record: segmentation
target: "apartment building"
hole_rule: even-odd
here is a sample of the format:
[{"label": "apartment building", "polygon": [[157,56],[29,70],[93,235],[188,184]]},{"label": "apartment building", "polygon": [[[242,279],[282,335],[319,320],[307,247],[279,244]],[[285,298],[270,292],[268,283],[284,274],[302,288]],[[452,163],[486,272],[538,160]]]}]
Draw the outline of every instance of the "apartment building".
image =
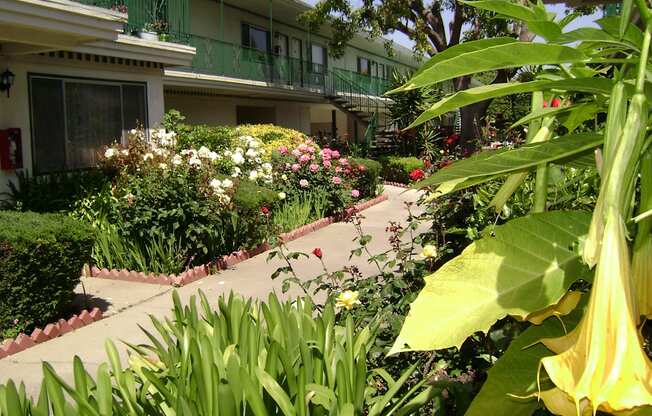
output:
[{"label": "apartment building", "polygon": [[188,122],[211,124],[275,123],[309,133],[358,138],[384,114],[387,100],[380,96],[388,87],[391,70],[414,68],[417,64],[408,50],[397,46],[394,56],[388,56],[382,41],[373,42],[361,37],[353,40],[342,58],[333,59],[327,51],[330,28],[312,34],[297,22],[297,16],[310,6],[293,0],[89,0],[0,0],[0,191],[6,188],[7,181],[21,169],[41,174],[94,166],[97,148],[124,137],[126,132],[140,124],[151,129],[159,124],[165,111],[174,108],[185,114]]}]

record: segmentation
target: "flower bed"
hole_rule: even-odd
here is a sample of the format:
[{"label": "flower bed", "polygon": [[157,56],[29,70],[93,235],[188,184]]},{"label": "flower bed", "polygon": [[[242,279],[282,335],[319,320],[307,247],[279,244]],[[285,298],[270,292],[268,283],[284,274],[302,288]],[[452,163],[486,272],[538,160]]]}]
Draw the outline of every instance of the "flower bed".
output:
[{"label": "flower bed", "polygon": [[[270,249],[269,243],[264,243],[251,250],[241,250],[222,257],[211,263],[195,267],[177,275],[156,274],[134,271],[91,267],[91,277],[145,283],[164,285],[183,286],[210,275],[212,270],[224,270]],[[300,227],[287,233],[280,234],[280,238],[285,242],[289,242],[321,229],[337,221],[337,216],[330,216]],[[358,204],[346,211],[344,216],[349,215],[354,211],[359,212],[387,200],[388,196],[383,194],[377,197]]]}]

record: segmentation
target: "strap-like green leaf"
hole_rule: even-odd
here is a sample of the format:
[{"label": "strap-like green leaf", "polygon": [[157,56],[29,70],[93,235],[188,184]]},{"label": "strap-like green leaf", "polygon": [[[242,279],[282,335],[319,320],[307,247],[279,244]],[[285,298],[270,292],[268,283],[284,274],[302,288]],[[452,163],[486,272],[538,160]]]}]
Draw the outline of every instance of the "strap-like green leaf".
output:
[{"label": "strap-like green leaf", "polygon": [[493,151],[486,151],[465,159],[456,162],[414,185],[419,188],[443,184],[447,182],[457,182],[472,178],[498,175],[532,168],[541,163],[549,163],[561,159],[567,158],[594,148],[600,145],[603,139],[601,135],[593,133],[581,133],[573,135],[564,136],[542,143],[527,144],[515,149],[504,149]]},{"label": "strap-like green leaf", "polygon": [[538,65],[583,62],[587,57],[579,50],[566,46],[550,44],[522,42],[516,42],[489,47],[479,50],[457,54],[449,59],[434,64],[413,78],[404,86],[403,90],[415,89],[435,84],[440,82],[475,73],[507,68],[520,67],[527,65]]},{"label": "strap-like green leaf", "polygon": [[590,279],[588,270],[582,263],[578,247],[580,238],[587,233],[591,215],[584,212],[548,212],[521,217],[496,228],[493,236],[488,236],[471,244],[457,257],[445,264],[437,271],[426,278],[426,285],[411,306],[410,311],[390,353],[413,350],[432,350],[461,346],[467,337],[478,331],[486,331],[498,320],[508,315],[524,316],[557,303],[573,282],[580,278]]}]

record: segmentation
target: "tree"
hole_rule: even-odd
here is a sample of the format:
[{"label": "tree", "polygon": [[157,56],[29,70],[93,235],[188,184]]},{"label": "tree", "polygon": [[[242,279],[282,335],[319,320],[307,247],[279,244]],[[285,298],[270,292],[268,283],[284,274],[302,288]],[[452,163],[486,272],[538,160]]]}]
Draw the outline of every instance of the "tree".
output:
[{"label": "tree", "polygon": [[[498,36],[513,36],[523,41],[531,41],[534,36],[524,23],[497,17],[496,13],[467,6],[456,0],[433,1],[425,0],[363,0],[362,6],[358,8],[353,7],[351,0],[320,0],[313,9],[303,14],[300,19],[315,32],[322,25],[327,23],[333,27],[333,37],[329,45],[330,53],[336,57],[342,56],[346,44],[361,30],[371,39],[396,32],[402,33],[415,43],[414,51],[422,56],[431,57],[463,42]],[[478,136],[478,126],[491,101],[487,100],[460,109],[462,132],[462,140],[468,140]],[[494,77],[491,83],[506,82],[514,75],[515,69],[495,71]],[[468,89],[471,83],[471,76],[461,76],[453,80],[455,92]],[[448,33],[445,29],[445,12],[452,14]],[[392,53],[392,42],[387,40],[386,45],[388,52]]]}]

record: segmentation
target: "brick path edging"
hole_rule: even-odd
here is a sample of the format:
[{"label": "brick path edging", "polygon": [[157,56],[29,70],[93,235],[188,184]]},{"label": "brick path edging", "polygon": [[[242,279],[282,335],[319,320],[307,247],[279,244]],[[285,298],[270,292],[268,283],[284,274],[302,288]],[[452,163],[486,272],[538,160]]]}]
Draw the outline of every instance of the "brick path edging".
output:
[{"label": "brick path edging", "polygon": [[[196,281],[211,274],[211,266],[218,270],[224,270],[250,258],[265,252],[271,248],[268,243],[264,243],[253,249],[237,251],[219,258],[210,264],[200,265],[176,275],[170,275],[132,271],[125,269],[111,269],[91,267],[91,277],[162,285],[183,286]],[[300,227],[280,236],[285,242],[289,242],[330,225],[342,217],[330,216]],[[343,216],[351,215],[355,211],[362,211],[389,199],[385,193],[377,197],[348,208]]]},{"label": "brick path edging", "polygon": [[410,189],[411,188],[410,185],[402,183],[389,181],[383,181],[383,184],[402,188],[406,189]]},{"label": "brick path edging", "polygon": [[29,336],[23,333],[12,339],[6,339],[0,346],[0,359],[2,359],[44,342],[48,341],[102,319],[104,313],[96,307],[91,310],[83,310],[78,315],[74,315],[67,320],[61,319],[55,323],[51,323],[42,328],[35,328]]}]

